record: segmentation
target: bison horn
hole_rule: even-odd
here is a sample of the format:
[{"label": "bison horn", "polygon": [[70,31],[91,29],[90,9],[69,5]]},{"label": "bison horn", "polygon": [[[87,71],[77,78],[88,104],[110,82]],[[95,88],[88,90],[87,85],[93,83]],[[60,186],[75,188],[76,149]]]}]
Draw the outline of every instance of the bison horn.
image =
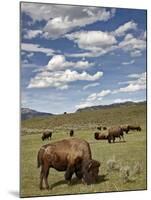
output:
[{"label": "bison horn", "polygon": [[93,163],[92,161],[91,161],[88,166],[88,170],[92,167]]}]

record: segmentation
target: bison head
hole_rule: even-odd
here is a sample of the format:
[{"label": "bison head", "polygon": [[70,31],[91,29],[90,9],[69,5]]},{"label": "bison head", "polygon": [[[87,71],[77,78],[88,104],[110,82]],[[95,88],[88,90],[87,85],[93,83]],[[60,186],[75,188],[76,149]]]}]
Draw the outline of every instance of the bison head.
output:
[{"label": "bison head", "polygon": [[141,131],[141,127],[139,125],[138,130],[139,131]]},{"label": "bison head", "polygon": [[83,164],[82,168],[83,178],[84,183],[88,184],[87,185],[95,183],[97,180],[99,171],[100,163],[98,161],[94,160],[86,160]]}]

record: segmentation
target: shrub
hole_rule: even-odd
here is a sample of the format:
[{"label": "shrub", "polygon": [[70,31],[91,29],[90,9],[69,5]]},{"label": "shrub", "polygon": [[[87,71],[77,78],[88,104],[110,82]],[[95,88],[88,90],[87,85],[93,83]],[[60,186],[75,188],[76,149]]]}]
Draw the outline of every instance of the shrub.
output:
[{"label": "shrub", "polygon": [[124,166],[120,168],[120,175],[124,183],[129,182],[130,181],[131,169],[129,166]]},{"label": "shrub", "polygon": [[119,163],[115,158],[115,156],[113,156],[113,158],[108,160],[107,163],[107,171],[110,172],[112,170],[119,170],[120,168],[120,164]]}]

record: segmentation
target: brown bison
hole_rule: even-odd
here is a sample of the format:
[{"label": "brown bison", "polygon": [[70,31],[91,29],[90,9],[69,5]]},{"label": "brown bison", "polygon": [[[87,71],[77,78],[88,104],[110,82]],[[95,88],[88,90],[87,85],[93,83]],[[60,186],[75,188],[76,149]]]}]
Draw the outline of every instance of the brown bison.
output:
[{"label": "brown bison", "polygon": [[141,131],[141,127],[139,126],[128,125],[129,129],[130,130],[134,130]]},{"label": "brown bison", "polygon": [[44,142],[45,139],[51,139],[52,135],[52,132],[51,131],[47,131],[43,133],[41,138]]},{"label": "brown bison", "polygon": [[69,134],[71,138],[73,135],[74,137],[74,131],[75,130],[71,129]]},{"label": "brown bison", "polygon": [[120,141],[122,136],[124,142],[124,135],[123,131],[121,127],[111,127],[113,128],[109,128],[108,133],[108,142],[111,143],[111,139],[114,143],[115,142],[115,138],[118,138],[116,137],[120,138]]},{"label": "brown bison", "polygon": [[97,161],[92,159],[91,150],[89,144],[89,143],[84,140],[76,138],[69,138],[71,139],[66,139],[49,144],[42,146],[39,151],[37,157],[38,167],[42,166],[41,167],[40,180],[40,189],[44,188],[43,187],[43,178],[47,189],[49,188],[48,181],[49,168],[53,168],[59,171],[65,171],[65,180],[67,180],[69,184],[71,181],[72,175],[75,173],[78,178],[82,179],[83,183],[90,184],[95,183],[97,180],[99,171],[100,163]]},{"label": "brown bison", "polygon": [[107,130],[107,127],[103,127],[103,130]]},{"label": "brown bison", "polygon": [[94,138],[97,140],[107,140],[108,138],[108,136],[104,134],[98,133],[100,132],[95,132],[94,134]]},{"label": "brown bison", "polygon": [[100,130],[103,128],[100,126],[98,126],[97,129]]}]

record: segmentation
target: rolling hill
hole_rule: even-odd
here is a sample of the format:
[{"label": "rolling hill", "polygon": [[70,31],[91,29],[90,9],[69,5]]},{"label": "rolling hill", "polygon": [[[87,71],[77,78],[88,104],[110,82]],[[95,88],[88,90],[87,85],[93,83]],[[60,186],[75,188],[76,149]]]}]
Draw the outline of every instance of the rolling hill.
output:
[{"label": "rolling hill", "polygon": [[107,105],[101,105],[89,107],[81,108],[76,111],[76,112],[91,111],[102,109],[114,108],[126,106],[130,106],[141,105],[145,105],[146,103],[146,101],[138,102],[127,101],[127,102],[120,103],[116,103]]},{"label": "rolling hill", "polygon": [[145,123],[146,119],[146,102],[141,102],[139,103],[127,104],[116,106],[108,107],[108,109],[104,108],[98,109],[89,109],[78,112],[65,114],[55,115],[51,115],[47,117],[36,117],[22,121],[22,129],[43,129],[48,128],[46,129],[61,130],[68,130],[72,129],[77,130],[92,130],[96,128],[96,126],[101,125],[109,127],[118,125],[123,124],[137,124],[141,125]]},{"label": "rolling hill", "polygon": [[39,112],[38,111],[27,108],[21,108],[21,120],[32,119],[30,118],[37,117],[47,117],[53,115],[51,113]]}]

